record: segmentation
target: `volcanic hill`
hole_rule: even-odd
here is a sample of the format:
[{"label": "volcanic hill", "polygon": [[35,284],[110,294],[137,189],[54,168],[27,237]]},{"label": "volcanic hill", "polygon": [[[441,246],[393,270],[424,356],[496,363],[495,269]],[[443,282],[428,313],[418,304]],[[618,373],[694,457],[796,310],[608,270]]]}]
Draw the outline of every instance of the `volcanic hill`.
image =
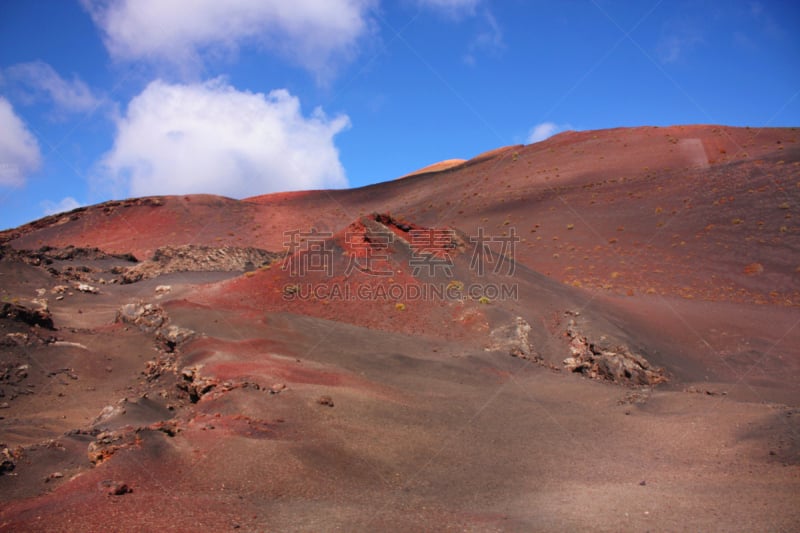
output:
[{"label": "volcanic hill", "polygon": [[274,194],[238,200],[207,195],[153,197],[114,201],[44,218],[0,235],[0,531],[166,531],[212,530],[353,531],[793,530],[800,527],[800,150],[798,128],[753,129],[718,126],[673,126],[566,132],[534,145],[504,147],[467,160],[449,159],[392,181],[357,189]]}]

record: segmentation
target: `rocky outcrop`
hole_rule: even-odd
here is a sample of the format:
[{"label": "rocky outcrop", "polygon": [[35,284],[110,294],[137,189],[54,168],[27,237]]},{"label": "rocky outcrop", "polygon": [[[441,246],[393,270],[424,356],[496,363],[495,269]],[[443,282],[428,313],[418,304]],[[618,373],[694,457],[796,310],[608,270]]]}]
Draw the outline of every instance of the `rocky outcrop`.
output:
[{"label": "rocky outcrop", "polygon": [[156,340],[165,351],[170,353],[174,351],[177,345],[187,340],[193,335],[194,331],[171,324],[167,313],[160,305],[138,302],[123,305],[117,312],[116,321],[134,325],[144,332],[153,334]]},{"label": "rocky outcrop", "polygon": [[196,403],[206,394],[219,385],[218,380],[201,376],[198,368],[186,368],[181,371],[183,381],[178,384],[178,388],[187,392],[192,403]]},{"label": "rocky outcrop", "polygon": [[206,246],[187,245],[175,247],[169,246],[157,249],[152,259],[141,263],[127,269],[122,273],[122,283],[131,283],[156,277],[165,274],[175,272],[251,271],[261,266],[269,264],[281,257],[279,254],[256,248],[224,247],[215,248]]},{"label": "rocky outcrop", "polygon": [[141,440],[138,436],[137,432],[111,431],[105,431],[97,434],[95,440],[88,445],[87,454],[89,461],[94,465],[100,464],[107,460],[119,450],[139,444]]},{"label": "rocky outcrop", "polygon": [[3,445],[0,445],[0,466],[0,475],[2,475],[13,471],[16,466],[16,458],[11,450],[7,447]]},{"label": "rocky outcrop", "polygon": [[145,304],[141,302],[125,304],[117,311],[116,322],[128,323],[136,326],[143,331],[149,333],[154,333],[162,327],[166,325],[169,320],[167,313],[162,307],[155,304]]},{"label": "rocky outcrop", "polygon": [[159,350],[157,357],[146,362],[143,374],[147,382],[152,382],[164,375],[175,375],[177,371],[176,352],[179,345],[193,336],[194,331],[171,324],[167,313],[160,305],[136,302],[123,305],[117,312],[116,321],[120,323],[131,324],[146,333],[152,334]]},{"label": "rocky outcrop", "polygon": [[632,386],[653,385],[668,381],[663,369],[654,367],[642,356],[633,352],[629,347],[622,345],[615,345],[603,338],[596,342],[590,341],[588,337],[580,331],[575,319],[569,321],[565,334],[569,341],[569,348],[571,356],[563,360],[564,367],[568,370],[581,373],[593,379],[605,380]]},{"label": "rocky outcrop", "polygon": [[8,319],[14,321],[21,322],[30,326],[36,326],[51,330],[55,329],[51,313],[45,308],[33,309],[14,303],[5,302],[0,304],[0,319]]},{"label": "rocky outcrop", "polygon": [[97,248],[90,248],[70,246],[59,248],[47,246],[42,247],[37,250],[16,250],[7,245],[0,245],[0,259],[12,260],[26,263],[35,266],[47,266],[52,264],[56,261],[63,261],[86,260],[90,261],[114,259],[131,262],[137,262],[136,258],[130,254],[109,254]]},{"label": "rocky outcrop", "polygon": [[128,270],[127,264],[136,263],[136,258],[130,254],[109,254],[97,248],[87,248],[71,246],[60,248],[46,246],[35,250],[17,250],[5,245],[0,245],[0,262],[22,263],[39,269],[61,282],[50,290],[58,295],[57,300],[63,299],[65,293],[72,295],[71,290],[84,293],[97,294],[101,291],[96,285],[114,284],[119,282],[118,275]]},{"label": "rocky outcrop", "polygon": [[100,483],[100,485],[105,493],[111,496],[119,496],[131,493],[134,491],[128,484],[119,481],[111,480],[105,480]]},{"label": "rocky outcrop", "polygon": [[531,328],[527,321],[520,317],[516,317],[511,323],[497,328],[491,331],[490,335],[491,343],[487,351],[506,351],[512,356],[521,358],[538,360],[539,358],[529,341],[529,335]]}]

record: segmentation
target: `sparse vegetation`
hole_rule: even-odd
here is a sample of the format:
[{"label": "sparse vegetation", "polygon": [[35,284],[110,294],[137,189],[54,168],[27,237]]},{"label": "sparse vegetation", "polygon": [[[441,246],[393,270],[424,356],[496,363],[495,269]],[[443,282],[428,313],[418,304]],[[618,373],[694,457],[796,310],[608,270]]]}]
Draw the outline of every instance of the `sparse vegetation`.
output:
[{"label": "sparse vegetation", "polygon": [[293,284],[289,284],[289,285],[284,286],[283,291],[284,295],[290,296],[296,294],[300,291],[298,286]]},{"label": "sparse vegetation", "polygon": [[447,284],[447,289],[450,290],[463,291],[464,287],[464,283],[458,280],[452,280]]}]

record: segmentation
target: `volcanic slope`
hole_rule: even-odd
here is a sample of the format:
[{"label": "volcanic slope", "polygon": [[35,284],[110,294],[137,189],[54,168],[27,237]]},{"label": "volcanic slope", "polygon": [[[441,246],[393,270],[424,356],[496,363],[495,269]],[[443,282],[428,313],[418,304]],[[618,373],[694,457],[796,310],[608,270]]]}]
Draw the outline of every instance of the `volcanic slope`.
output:
[{"label": "volcanic slope", "polygon": [[515,257],[518,261],[557,280],[621,296],[634,292],[705,300],[796,305],[800,300],[797,278],[798,232],[796,213],[798,198],[798,130],[794,128],[757,129],[708,126],[676,126],[563,133],[538,144],[498,149],[452,167],[358,189],[271,194],[241,201],[209,196],[163,197],[111,202],[45,218],[23,227],[0,233],[0,239],[16,248],[35,249],[43,245],[98,247],[109,253],[132,253],[141,260],[150,257],[158,247],[184,244],[252,247],[281,251],[287,230],[338,232],[360,216],[375,212],[389,213],[429,227],[450,226],[473,236],[479,227],[495,234],[514,226],[523,239]]},{"label": "volcanic slope", "polygon": [[354,190],[289,193],[239,201],[209,196],[144,198],[84,208],[2,233],[0,256],[2,372],[0,526],[4,530],[185,530],[203,527],[251,530],[482,530],[795,529],[800,519],[794,500],[800,491],[800,364],[798,320],[798,150],[795,130],[690,126],[569,132],[531,146],[508,147],[387,183]]},{"label": "volcanic slope", "polygon": [[668,348],[698,362],[697,379],[733,381],[770,390],[776,379],[787,385],[798,382],[796,359],[782,355],[798,343],[793,309],[800,303],[800,231],[795,214],[800,203],[798,133],[796,128],[757,129],[716,126],[677,126],[665,128],[626,128],[586,132],[566,132],[534,145],[505,147],[447,167],[356,190],[314,191],[268,195],[240,201],[208,196],[164,197],[112,202],[50,217],[0,235],[0,239],[16,248],[35,249],[43,245],[98,247],[109,253],[131,253],[139,259],[148,259],[162,247],[187,245],[285,251],[289,232],[317,231],[333,235],[367,214],[382,213],[429,228],[450,227],[474,238],[480,229],[487,235],[499,238],[513,230],[520,240],[513,253],[516,262],[557,281],[589,292],[589,301],[610,299],[650,324],[650,330],[666,334]]}]

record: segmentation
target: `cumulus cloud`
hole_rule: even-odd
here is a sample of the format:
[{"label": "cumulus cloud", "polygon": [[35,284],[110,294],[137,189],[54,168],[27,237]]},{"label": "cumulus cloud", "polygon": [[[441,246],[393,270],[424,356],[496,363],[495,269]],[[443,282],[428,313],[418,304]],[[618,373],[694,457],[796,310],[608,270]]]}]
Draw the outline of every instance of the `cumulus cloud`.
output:
[{"label": "cumulus cloud", "polygon": [[358,39],[368,32],[370,25],[368,14],[378,0],[238,0],[230,3],[217,0],[196,0],[189,2],[174,0],[82,0],[83,4],[103,34],[105,45],[113,57],[128,60],[164,60],[183,67],[202,64],[202,54],[234,51],[243,43],[248,42],[267,47],[284,55],[315,72],[324,73],[330,69],[333,58],[350,55]]},{"label": "cumulus cloud", "polygon": [[86,84],[76,76],[69,80],[64,79],[47,63],[40,61],[16,64],[5,69],[6,78],[25,86],[29,97],[45,96],[51,100],[59,110],[70,112],[83,112],[93,110],[103,103],[102,99],[96,96]]},{"label": "cumulus cloud", "polygon": [[45,215],[51,215],[70,211],[82,206],[82,204],[72,197],[66,197],[58,202],[54,202],[47,200],[41,203]]},{"label": "cumulus cloud", "polygon": [[529,132],[526,140],[526,144],[530,144],[542,141],[552,136],[557,133],[570,129],[569,124],[560,125],[550,122],[543,122],[533,127]]},{"label": "cumulus cloud", "polygon": [[38,169],[41,163],[41,156],[39,146],[36,140],[24,123],[16,114],[11,104],[0,95],[0,186],[21,186],[28,175]]},{"label": "cumulus cloud", "polygon": [[238,91],[220,78],[201,83],[191,84],[170,84],[159,80],[153,82],[131,101],[125,114],[118,121],[114,146],[100,161],[97,177],[117,193],[121,190],[132,196],[167,194],[210,193],[239,198],[277,191],[345,187],[347,182],[333,137],[349,126],[349,117],[342,115],[329,119],[319,107],[308,118],[302,115],[299,99],[282,89],[265,94]]}]

